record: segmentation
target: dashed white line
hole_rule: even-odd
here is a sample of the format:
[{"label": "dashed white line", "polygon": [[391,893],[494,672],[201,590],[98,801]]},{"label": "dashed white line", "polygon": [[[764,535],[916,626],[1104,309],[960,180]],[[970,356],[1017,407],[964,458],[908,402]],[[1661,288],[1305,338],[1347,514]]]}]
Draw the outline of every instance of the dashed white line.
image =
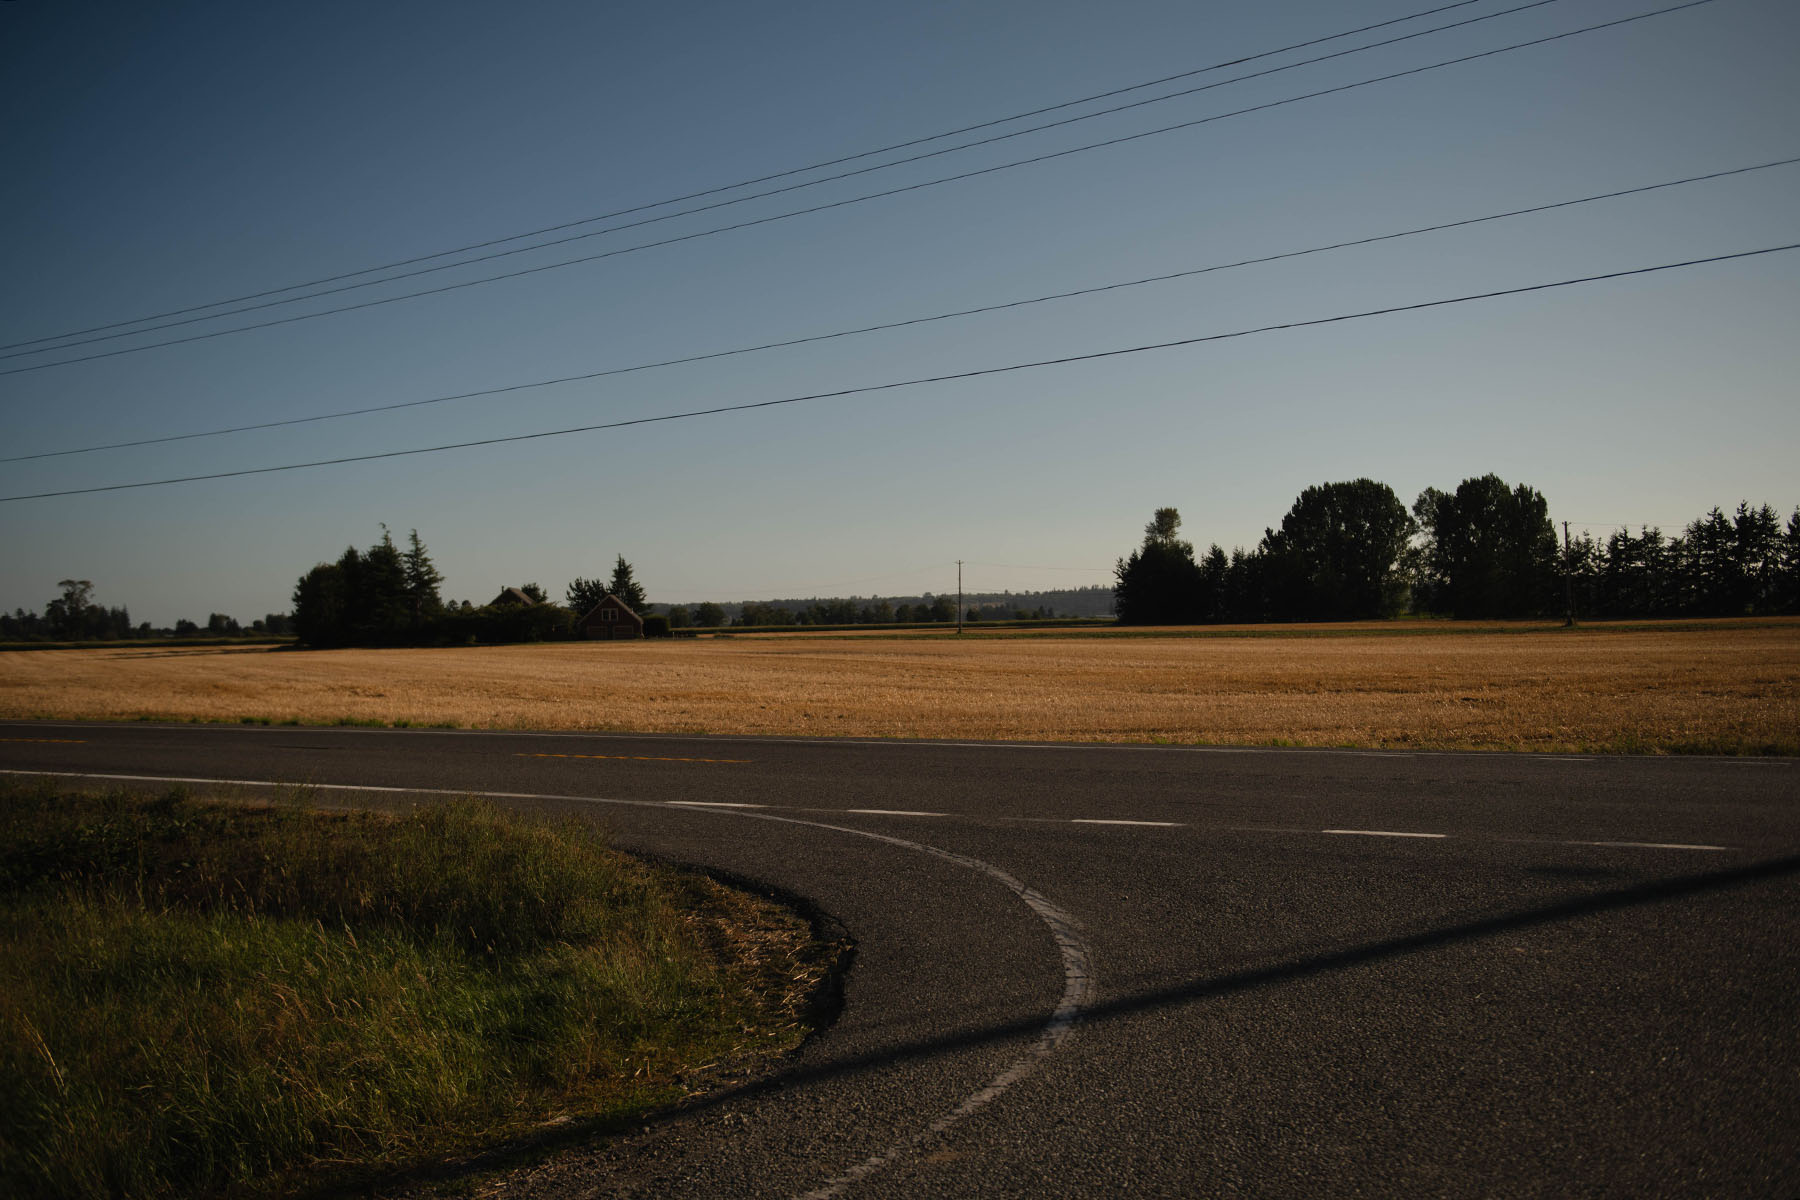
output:
[{"label": "dashed white line", "polygon": [[1733,848],[1720,845],[1635,842],[1629,841],[1587,841],[1583,842],[1571,842],[1565,844],[1607,847],[1718,852],[1728,851]]},{"label": "dashed white line", "polygon": [[1072,819],[1070,823],[1096,825],[1139,826],[1164,827],[1180,827],[1181,823],[1165,821],[1115,819]]},{"label": "dashed white line", "polygon": [[1439,839],[1448,838],[1445,833],[1346,829],[1327,829],[1321,831],[1323,834],[1430,839]]},{"label": "dashed white line", "polygon": [[870,808],[854,808],[841,811],[854,814],[907,816],[912,817],[941,817],[946,814],[936,812],[905,810],[894,810]]}]

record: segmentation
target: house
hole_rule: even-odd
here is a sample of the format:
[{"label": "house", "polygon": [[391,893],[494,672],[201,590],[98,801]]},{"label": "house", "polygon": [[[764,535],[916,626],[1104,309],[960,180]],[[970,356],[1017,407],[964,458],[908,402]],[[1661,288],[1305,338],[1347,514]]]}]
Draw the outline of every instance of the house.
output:
[{"label": "house", "polygon": [[583,637],[603,640],[643,638],[644,634],[644,620],[615,595],[607,592],[595,607],[578,620],[578,627]]},{"label": "house", "polygon": [[532,607],[535,603],[531,597],[518,587],[506,587],[489,603],[489,607]]}]

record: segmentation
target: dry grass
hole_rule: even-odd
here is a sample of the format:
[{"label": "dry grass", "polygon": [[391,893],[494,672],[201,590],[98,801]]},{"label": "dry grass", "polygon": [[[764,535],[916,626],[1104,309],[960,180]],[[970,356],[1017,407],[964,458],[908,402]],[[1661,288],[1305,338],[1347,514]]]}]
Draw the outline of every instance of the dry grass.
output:
[{"label": "dry grass", "polygon": [[64,651],[0,655],[0,716],[117,719],[272,720],[677,732],[1569,750],[1800,753],[1800,620],[1509,632],[1335,628],[1329,636],[1154,638],[1093,635],[826,638],[797,636],[619,644],[567,644],[460,649],[291,652],[244,649]]}]

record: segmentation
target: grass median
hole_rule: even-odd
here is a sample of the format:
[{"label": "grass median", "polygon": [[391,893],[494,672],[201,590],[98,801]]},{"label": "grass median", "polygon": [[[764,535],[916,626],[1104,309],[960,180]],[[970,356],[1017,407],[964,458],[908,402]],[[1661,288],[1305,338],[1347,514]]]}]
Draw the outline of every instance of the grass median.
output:
[{"label": "grass median", "polygon": [[611,850],[591,827],[532,824],[470,801],[419,809],[405,816],[201,804],[176,791],[151,799],[16,784],[0,787],[0,1105],[0,1193],[23,1196],[267,1194],[338,1183],[414,1166],[577,1120],[602,1129],[680,1100],[695,1070],[727,1064],[740,1071],[800,1044],[834,952],[788,911],[699,877],[644,864]]}]

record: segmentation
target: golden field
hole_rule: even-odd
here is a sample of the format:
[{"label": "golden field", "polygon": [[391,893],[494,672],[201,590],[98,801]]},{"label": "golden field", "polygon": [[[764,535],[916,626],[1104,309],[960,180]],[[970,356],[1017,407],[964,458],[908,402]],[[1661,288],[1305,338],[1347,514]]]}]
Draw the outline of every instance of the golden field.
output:
[{"label": "golden field", "polygon": [[295,651],[258,647],[120,648],[0,653],[0,717],[334,722],[740,734],[1511,749],[1800,753],[1800,620],[1506,630],[1383,626],[1262,629],[1195,637],[1148,637],[1089,632],[939,636],[742,636],[659,642],[553,644],[450,649]]}]

